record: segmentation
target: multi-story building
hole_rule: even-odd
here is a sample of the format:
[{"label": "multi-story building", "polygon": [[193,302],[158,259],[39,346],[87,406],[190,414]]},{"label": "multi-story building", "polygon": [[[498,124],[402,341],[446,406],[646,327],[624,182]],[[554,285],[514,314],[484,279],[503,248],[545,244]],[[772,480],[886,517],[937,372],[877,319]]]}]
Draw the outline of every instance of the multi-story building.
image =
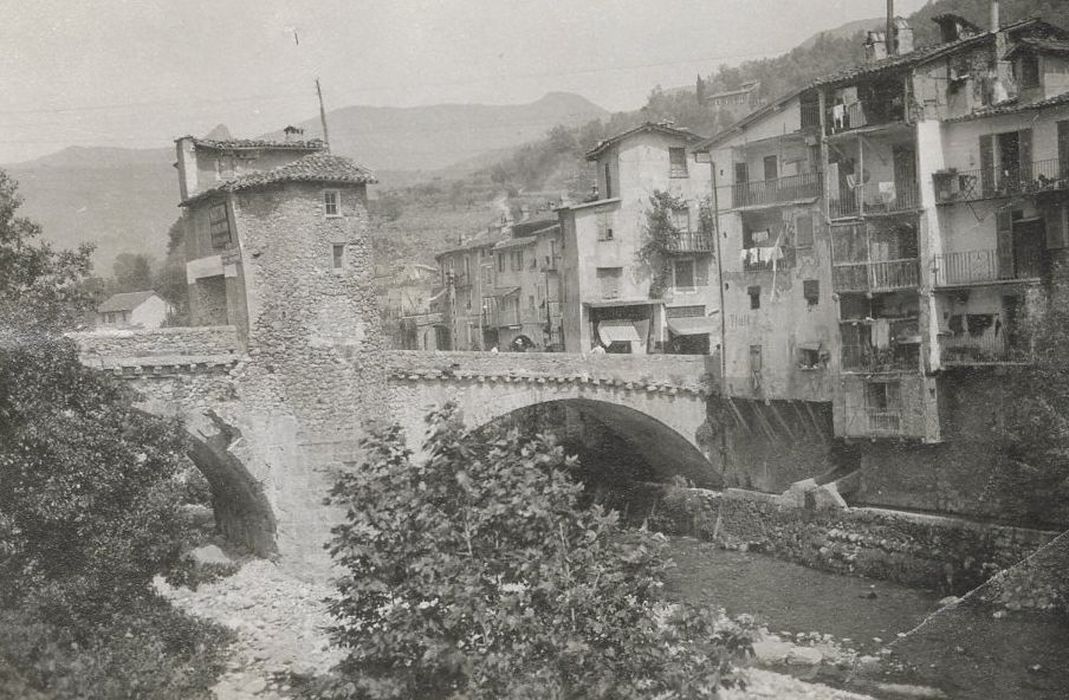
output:
[{"label": "multi-story building", "polygon": [[760,89],[761,83],[757,81],[744,82],[738,89],[720,92],[709,95],[705,98],[708,105],[712,110],[726,114],[730,117],[736,119],[748,114],[760,106]]},{"label": "multi-story building", "polygon": [[914,50],[909,24],[896,18],[891,42],[880,32],[868,33],[867,63],[842,70],[753,113],[727,131],[697,146],[709,150],[717,176],[725,304],[725,386],[731,396],[832,401],[836,436],[851,438],[910,438],[933,443],[944,439],[942,380],[951,368],[1019,362],[1028,350],[1019,322],[1028,288],[1049,272],[1051,259],[1065,244],[1065,192],[1069,184],[1069,34],[1037,19],[1001,26],[994,1],[990,31],[954,15],[939,15],[942,43]]},{"label": "multi-story building", "polygon": [[[703,226],[703,207],[708,208],[711,197],[709,165],[692,162],[687,150],[701,139],[696,134],[662,123],[646,123],[604,141],[586,155],[597,167],[597,195],[592,201],[562,207],[558,213],[563,237],[560,273],[565,349],[570,352],[588,352],[599,346],[610,352],[647,353],[661,351],[708,353],[713,347],[712,333],[719,333],[719,320],[713,316],[720,310],[714,236],[710,228]],[[654,192],[666,193],[675,205],[670,215],[677,232],[665,250],[667,271],[662,290],[656,290],[654,266],[661,261],[643,259],[640,253],[648,240],[647,217]]]},{"label": "multi-story building", "polygon": [[496,299],[494,246],[508,236],[503,226],[491,226],[485,231],[465,242],[436,256],[441,286],[435,307],[441,310],[442,318],[438,341],[438,349],[467,351],[476,350],[488,350],[497,344],[496,328],[488,324],[486,316],[489,310],[484,310],[484,299]]},{"label": "multi-story building", "polygon": [[562,350],[560,294],[558,262],[561,241],[560,228],[554,218],[520,222],[510,227],[510,237],[497,243],[494,248],[494,295],[484,299],[487,327],[493,327],[495,345],[501,348],[517,349]]},{"label": "multi-story building", "polygon": [[[369,246],[366,233],[366,186],[377,181],[369,171],[345,158],[326,154],[323,141],[296,141],[297,129],[286,130],[288,140],[279,142],[259,140],[204,140],[186,136],[176,141],[177,164],[184,217],[191,321],[193,325],[235,325],[243,340],[270,329],[255,324],[272,315],[271,306],[281,306],[273,295],[283,291],[279,273],[302,276],[287,283],[294,295],[306,287],[318,289],[327,304],[337,290],[370,287],[371,280],[354,280],[348,273]],[[360,318],[364,310],[337,307],[334,320],[318,319],[327,325]]]}]

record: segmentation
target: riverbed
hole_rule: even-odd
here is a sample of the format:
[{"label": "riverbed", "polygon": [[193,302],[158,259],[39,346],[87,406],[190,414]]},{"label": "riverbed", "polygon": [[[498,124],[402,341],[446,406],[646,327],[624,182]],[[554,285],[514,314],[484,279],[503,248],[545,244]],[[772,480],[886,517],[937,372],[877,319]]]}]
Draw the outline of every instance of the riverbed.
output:
[{"label": "riverbed", "polygon": [[863,655],[876,655],[883,660],[876,678],[849,673],[822,675],[820,681],[879,696],[871,681],[923,685],[941,689],[950,698],[1048,700],[1069,698],[1069,622],[1049,615],[1014,613],[965,604],[938,612],[940,595],[891,583],[822,572],[760,554],[729,551],[687,537],[672,537],[669,551],[676,564],[668,580],[668,593],[673,599],[725,608],[730,615],[749,614],[772,632],[832,634],[839,642]]}]

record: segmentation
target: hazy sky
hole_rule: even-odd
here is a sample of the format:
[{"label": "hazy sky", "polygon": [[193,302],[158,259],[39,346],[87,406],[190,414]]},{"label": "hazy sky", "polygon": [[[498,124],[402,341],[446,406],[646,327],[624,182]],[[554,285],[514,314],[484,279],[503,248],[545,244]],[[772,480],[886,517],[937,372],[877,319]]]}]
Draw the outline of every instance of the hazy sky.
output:
[{"label": "hazy sky", "polygon": [[[221,121],[237,136],[250,136],[316,115],[313,76],[321,76],[328,109],[354,104],[409,106],[444,102],[525,103],[553,90],[574,91],[611,110],[637,109],[652,86],[690,84],[697,72],[709,73],[719,65],[783,52],[818,31],[853,20],[882,16],[886,0],[92,0],[0,0],[0,87],[0,163],[24,160],[71,145],[167,147],[178,134],[202,134]],[[898,14],[910,14],[927,0],[897,0]]]}]

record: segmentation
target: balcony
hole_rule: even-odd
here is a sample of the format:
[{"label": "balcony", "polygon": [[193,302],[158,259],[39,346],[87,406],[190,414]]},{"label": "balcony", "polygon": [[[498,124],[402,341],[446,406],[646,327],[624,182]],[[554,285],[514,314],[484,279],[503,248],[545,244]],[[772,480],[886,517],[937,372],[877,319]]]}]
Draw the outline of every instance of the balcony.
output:
[{"label": "balcony", "polygon": [[1001,261],[997,251],[993,249],[975,250],[934,255],[935,267],[935,283],[936,287],[978,285],[988,283],[1041,278],[1045,271],[1045,257],[1040,249],[1017,250]]},{"label": "balcony", "polygon": [[1010,364],[1026,364],[1032,360],[1031,350],[1025,340],[1003,326],[998,332],[986,332],[977,337],[972,337],[968,334],[944,338],[940,342],[940,356],[943,365],[947,367]]},{"label": "balcony", "polygon": [[833,270],[833,289],[837,292],[885,292],[904,289],[916,288],[919,284],[919,261],[916,257],[907,259],[835,264]]},{"label": "balcony", "polygon": [[712,234],[692,231],[684,231],[668,239],[667,251],[674,254],[710,254],[714,252],[715,241]]},{"label": "balcony", "polygon": [[904,101],[901,95],[876,99],[861,100],[848,105],[837,105],[829,108],[825,116],[828,136],[864,128],[896,123],[904,121],[905,116]]},{"label": "balcony", "polygon": [[918,211],[921,207],[919,187],[916,182],[887,182],[870,182],[855,188],[851,196],[833,198],[829,200],[830,214],[832,219],[853,218],[874,215],[884,215]]},{"label": "balcony", "polygon": [[[841,365],[844,372],[885,373],[919,370],[920,365],[920,338],[918,321],[915,317],[875,321],[845,321],[840,323],[841,349]],[[879,342],[877,326],[880,322],[886,324],[884,347],[877,347],[874,342]]]},{"label": "balcony", "polygon": [[783,246],[768,246],[766,247],[752,247],[743,250],[743,269],[748,272],[781,270],[793,268],[796,262],[796,252],[794,248]]},{"label": "balcony", "polygon": [[902,435],[902,415],[900,410],[879,410],[871,408],[866,408],[864,414],[867,425],[866,434],[873,437],[896,437]]},{"label": "balcony", "polygon": [[823,176],[819,173],[804,173],[804,174],[761,181],[740,183],[732,186],[734,207],[739,208],[743,207],[772,206],[819,197],[822,193],[822,182]]},{"label": "balcony", "polygon": [[996,198],[1069,190],[1069,164],[1063,164],[1056,158],[1033,162],[1025,167],[1016,166],[1000,170],[987,170],[981,169],[964,171],[950,170],[933,174],[937,203],[942,205]]}]

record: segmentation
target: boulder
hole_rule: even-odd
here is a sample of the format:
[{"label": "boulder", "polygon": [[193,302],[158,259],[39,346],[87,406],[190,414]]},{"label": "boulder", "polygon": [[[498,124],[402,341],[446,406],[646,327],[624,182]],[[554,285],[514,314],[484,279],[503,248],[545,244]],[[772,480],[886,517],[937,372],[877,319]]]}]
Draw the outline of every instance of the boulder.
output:
[{"label": "boulder", "polygon": [[815,648],[794,646],[788,652],[786,656],[786,663],[789,665],[810,666],[819,665],[823,660],[823,654]]},{"label": "boulder", "polygon": [[191,556],[195,562],[201,565],[229,565],[233,564],[233,560],[222,551],[217,545],[209,544],[197,548],[191,551]]},{"label": "boulder", "polygon": [[753,649],[757,663],[771,665],[782,664],[786,660],[789,653],[795,647],[790,643],[775,639],[765,639],[753,643]]}]

